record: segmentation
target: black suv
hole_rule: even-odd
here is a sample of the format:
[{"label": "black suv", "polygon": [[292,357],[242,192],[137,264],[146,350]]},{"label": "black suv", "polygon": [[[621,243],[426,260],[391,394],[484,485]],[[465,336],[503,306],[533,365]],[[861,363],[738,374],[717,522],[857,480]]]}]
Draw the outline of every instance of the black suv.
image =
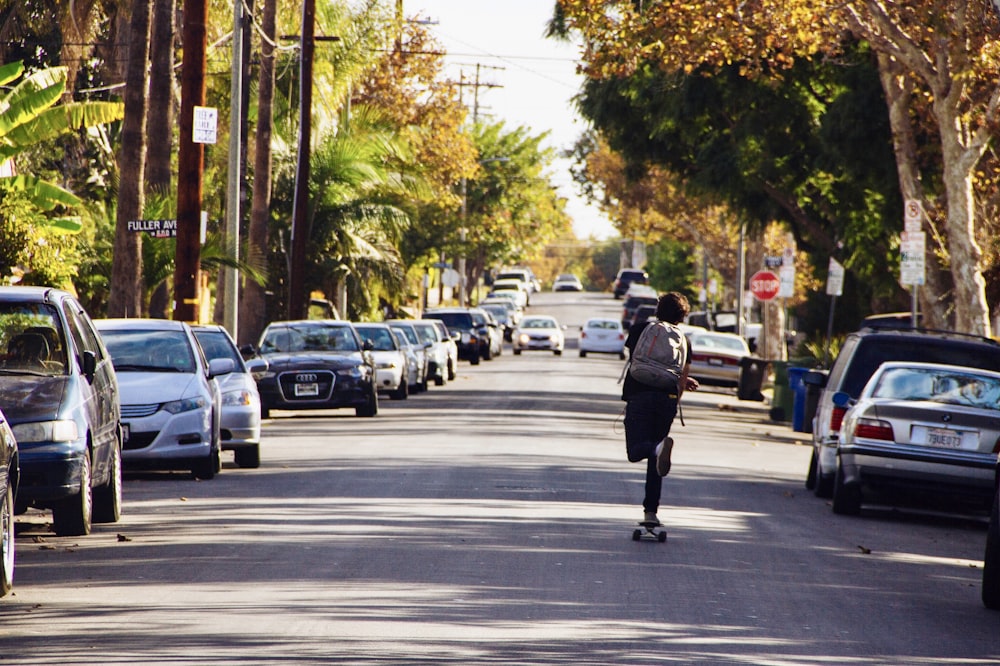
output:
[{"label": "black suv", "polygon": [[833,394],[845,391],[852,399],[856,399],[877,368],[885,361],[909,361],[948,364],[1000,371],[1000,343],[987,338],[957,333],[917,329],[903,330],[873,328],[865,329],[849,334],[829,372],[814,370],[807,372],[803,379],[808,389],[821,391],[812,423],[813,451],[806,479],[806,487],[813,490],[818,497],[832,497],[837,463],[837,452],[839,429],[847,408],[834,405]]},{"label": "black suv", "polygon": [[483,358],[492,358],[490,331],[483,311],[476,308],[456,307],[454,308],[439,308],[428,310],[424,313],[423,319],[436,319],[442,321],[455,339],[458,347],[458,358],[467,360],[473,365],[478,365]]},{"label": "black suv", "polygon": [[123,433],[120,421],[120,397],[116,375],[109,354],[83,307],[69,293],[49,287],[0,287],[0,402],[19,446],[20,480],[16,502],[18,513],[32,506],[52,509],[54,530],[58,535],[76,536],[90,534],[92,522],[116,522],[120,517],[122,497],[122,455]]},{"label": "black suv", "polygon": [[637,269],[621,269],[618,273],[614,282],[613,291],[615,299],[620,299],[626,292],[631,284],[635,283],[644,284],[648,284],[648,275],[645,270]]}]

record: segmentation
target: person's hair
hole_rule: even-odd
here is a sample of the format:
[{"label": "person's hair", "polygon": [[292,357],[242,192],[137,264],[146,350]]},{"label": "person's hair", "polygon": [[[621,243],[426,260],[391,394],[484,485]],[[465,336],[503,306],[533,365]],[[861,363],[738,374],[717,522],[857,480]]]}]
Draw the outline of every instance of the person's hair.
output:
[{"label": "person's hair", "polygon": [[685,296],[678,292],[669,292],[661,295],[657,303],[656,316],[659,320],[673,324],[677,324],[683,321],[690,311],[690,306],[689,302]]}]

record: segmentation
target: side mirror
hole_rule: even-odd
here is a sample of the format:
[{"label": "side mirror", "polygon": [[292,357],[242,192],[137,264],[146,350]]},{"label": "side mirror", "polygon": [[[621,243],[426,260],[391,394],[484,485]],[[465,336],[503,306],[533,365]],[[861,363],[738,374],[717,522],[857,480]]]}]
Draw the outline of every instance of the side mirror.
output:
[{"label": "side mirror", "polygon": [[851,398],[850,394],[842,391],[837,391],[832,397],[833,404],[837,407],[846,409],[852,406],[856,401]]},{"label": "side mirror", "polygon": [[87,378],[88,382],[93,382],[96,371],[97,362],[95,353],[86,349],[82,354],[82,370],[85,377]]},{"label": "side mirror", "polygon": [[240,347],[239,351],[241,355],[245,361],[250,359],[258,355],[257,350],[255,346],[251,344],[247,344]]},{"label": "side mirror", "polygon": [[235,370],[235,364],[231,358],[217,358],[209,361],[208,368],[208,378],[211,379],[218,376],[231,373]]},{"label": "side mirror", "polygon": [[246,366],[249,373],[256,376],[265,373],[269,367],[269,363],[267,360],[260,358],[252,358],[246,361]]},{"label": "side mirror", "polygon": [[365,339],[362,344],[362,349],[365,351],[370,351],[374,350],[374,344],[371,339]]}]

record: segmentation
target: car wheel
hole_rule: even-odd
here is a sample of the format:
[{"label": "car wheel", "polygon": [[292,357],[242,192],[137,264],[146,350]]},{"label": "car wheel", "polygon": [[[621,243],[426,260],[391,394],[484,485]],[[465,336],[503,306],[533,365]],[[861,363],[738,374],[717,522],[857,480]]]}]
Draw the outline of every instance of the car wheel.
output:
[{"label": "car wheel", "polygon": [[520,355],[522,350],[517,348],[516,348],[512,350],[514,355]]},{"label": "car wheel", "polygon": [[470,364],[473,365],[479,365],[480,363],[480,358],[478,354],[478,353],[470,357]]},{"label": "car wheel", "polygon": [[563,355],[562,354],[562,350],[558,349],[555,349],[554,351],[553,349],[554,355],[559,356]]},{"label": "car wheel", "polygon": [[483,360],[492,361],[494,357],[492,347],[488,345],[482,355]]},{"label": "car wheel", "polygon": [[0,506],[0,596],[4,596],[11,592],[13,581],[15,559],[15,532],[14,509],[14,490],[11,484],[11,479],[7,478],[6,491]]},{"label": "car wheel", "polygon": [[844,481],[842,468],[838,459],[838,467],[835,477],[833,492],[833,500],[832,504],[833,512],[839,515],[858,515],[861,511],[862,498],[860,484],[856,482],[848,483]]},{"label": "car wheel", "polygon": [[457,371],[456,364],[453,359],[449,359],[448,364],[448,371],[447,373],[449,382],[455,380],[457,376]]},{"label": "car wheel", "polygon": [[441,369],[442,374],[436,376],[434,382],[436,386],[442,386],[446,383],[446,379],[443,373],[445,372],[443,368]]},{"label": "car wheel", "polygon": [[261,411],[261,417],[262,419],[266,419],[270,418],[270,408],[262,404]]},{"label": "car wheel", "polygon": [[626,358],[626,353],[623,351],[622,350],[619,354],[619,359],[621,360],[625,360]]},{"label": "car wheel", "polygon": [[122,499],[122,459],[120,446],[117,440],[113,444],[113,450],[111,455],[109,480],[106,484],[96,489],[93,496],[93,522],[102,523],[114,523],[119,521],[121,515]]},{"label": "car wheel", "polygon": [[221,459],[218,450],[213,448],[209,455],[199,460],[192,466],[191,471],[195,478],[205,480],[211,480],[216,476],[217,470],[221,463]]},{"label": "car wheel", "polygon": [[816,488],[817,468],[818,464],[816,451],[814,446],[810,461],[805,484],[805,488],[809,490],[813,490]]},{"label": "car wheel", "polygon": [[82,536],[90,534],[92,523],[93,499],[91,483],[91,464],[89,451],[85,451],[80,465],[80,489],[76,494],[59,502],[53,509],[53,529],[58,536]]},{"label": "car wheel", "polygon": [[377,394],[373,391],[370,395],[367,403],[365,406],[356,408],[356,416],[361,417],[373,417],[377,415],[378,411],[378,407]]},{"label": "car wheel", "polygon": [[985,607],[994,610],[1000,610],[1000,492],[995,496],[988,528],[983,568],[982,591],[982,601]]},{"label": "car wheel", "polygon": [[241,447],[234,450],[234,460],[238,467],[243,468],[258,468],[260,465],[260,445],[258,443],[251,446]]},{"label": "car wheel", "polygon": [[403,400],[407,399],[408,395],[408,385],[405,378],[400,381],[398,388],[389,395],[392,400]]},{"label": "car wheel", "polygon": [[585,358],[586,356],[586,351],[582,350],[580,350],[579,353],[579,357],[581,358]]}]

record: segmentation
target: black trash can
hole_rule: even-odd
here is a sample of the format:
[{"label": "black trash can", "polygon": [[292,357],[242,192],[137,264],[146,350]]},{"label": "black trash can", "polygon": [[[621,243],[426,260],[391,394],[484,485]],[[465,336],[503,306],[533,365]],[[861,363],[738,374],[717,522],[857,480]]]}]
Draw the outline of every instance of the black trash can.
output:
[{"label": "black trash can", "polygon": [[737,390],[737,396],[739,400],[764,401],[764,396],[761,391],[766,374],[768,361],[759,357],[747,356],[740,359],[740,372]]}]

